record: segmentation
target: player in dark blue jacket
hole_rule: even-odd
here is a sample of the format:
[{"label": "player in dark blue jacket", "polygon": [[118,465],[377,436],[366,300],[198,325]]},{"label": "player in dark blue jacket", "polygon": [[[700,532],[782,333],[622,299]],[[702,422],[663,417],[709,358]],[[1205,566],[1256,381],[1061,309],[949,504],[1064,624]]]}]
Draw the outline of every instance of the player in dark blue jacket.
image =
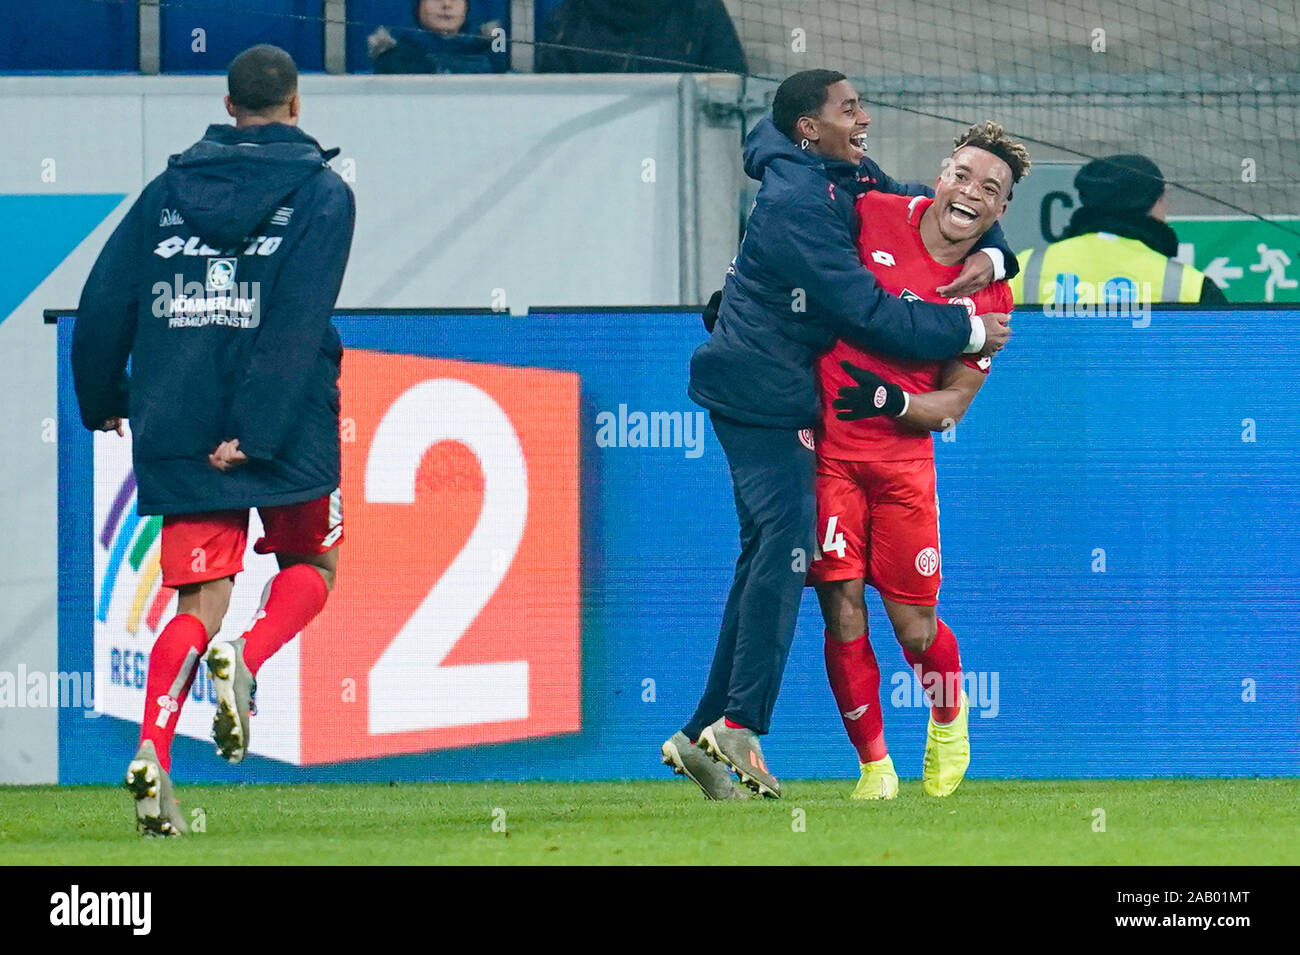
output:
[{"label": "player in dark blue jacket", "polygon": [[[885,294],[862,264],[856,246],[856,198],[869,189],[931,195],[924,187],[901,187],[864,156],[863,139],[870,122],[852,85],[838,72],[812,69],[787,78],[776,92],[771,116],[759,121],[746,142],[745,169],[761,185],[740,251],[728,272],[710,339],[692,355],[688,394],[711,412],[713,427],[729,463],[740,525],[741,550],[705,691],[693,717],[661,747],[665,764],[696,781],[711,799],[739,795],[726,768],[757,793],[777,797],[780,785],[765,763],[758,737],[768,731],[798,613],[806,570],[816,550],[813,431],[819,411],[813,361],[840,337],[879,353],[935,361],[967,353],[992,354],[1009,339],[1008,315],[971,316],[964,305],[907,301]],[[954,301],[1016,267],[999,229],[990,233],[954,283],[944,290]]]},{"label": "player in dark blue jacket", "polygon": [[[255,675],[262,663],[319,613],[333,584],[342,532],[340,508],[339,390],[341,343],[330,320],[349,255],[355,214],[352,191],[327,165],[333,156],[298,128],[297,69],[290,55],[274,46],[254,46],[230,65],[226,105],[236,124],[213,127],[146,187],[104,247],[83,289],[74,331],[71,365],[83,422],[89,429],[123,432],[123,419],[130,418],[139,513],[164,515],[161,549],[163,584],[178,589],[178,610],[151,650],[141,744],[126,773],[141,832],[171,836],[187,830],[171,791],[170,747],[179,714],[204,651],[218,699],[213,731],[219,752],[233,764],[245,756]],[[254,624],[238,639],[215,642],[246,547],[251,507],[258,507],[266,534],[254,545],[257,553],[275,553],[281,569],[268,584]]]}]

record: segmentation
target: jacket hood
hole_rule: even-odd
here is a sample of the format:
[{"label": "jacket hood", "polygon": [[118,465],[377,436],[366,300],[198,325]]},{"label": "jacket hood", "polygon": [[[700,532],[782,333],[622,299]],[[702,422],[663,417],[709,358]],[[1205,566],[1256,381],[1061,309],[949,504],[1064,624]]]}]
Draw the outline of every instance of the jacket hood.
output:
[{"label": "jacket hood", "polygon": [[744,151],[744,170],[750,178],[761,181],[767,168],[776,160],[786,160],[812,169],[822,169],[833,175],[857,176],[859,169],[858,165],[842,160],[828,159],[802,149],[776,127],[769,114],[764,116],[755,126],[746,139]]},{"label": "jacket hood", "polygon": [[235,245],[250,235],[284,199],[325,168],[327,161],[338,154],[337,148],[327,151],[299,128],[278,123],[239,129],[230,125],[211,125],[201,140],[182,153],[170,157],[165,175],[181,213],[205,241],[222,248]]}]

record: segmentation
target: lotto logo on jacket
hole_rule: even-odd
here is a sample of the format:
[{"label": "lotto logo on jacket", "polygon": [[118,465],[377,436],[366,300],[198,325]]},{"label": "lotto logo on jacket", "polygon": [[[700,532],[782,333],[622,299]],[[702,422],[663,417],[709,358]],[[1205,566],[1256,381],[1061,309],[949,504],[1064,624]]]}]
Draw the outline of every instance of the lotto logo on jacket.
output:
[{"label": "lotto logo on jacket", "polygon": [[235,283],[238,259],[232,258],[208,259],[206,282],[193,281],[186,283],[184,275],[177,272],[171,282],[154,283],[152,313],[155,317],[168,319],[168,329],[201,327],[217,325],[241,329],[256,329],[261,322],[261,282]]}]

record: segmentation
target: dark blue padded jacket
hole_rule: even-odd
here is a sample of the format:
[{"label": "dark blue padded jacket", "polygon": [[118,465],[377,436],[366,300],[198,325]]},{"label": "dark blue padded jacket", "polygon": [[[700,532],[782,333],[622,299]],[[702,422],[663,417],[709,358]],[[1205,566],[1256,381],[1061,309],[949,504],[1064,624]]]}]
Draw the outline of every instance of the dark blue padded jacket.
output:
[{"label": "dark blue padded jacket", "polygon": [[[356,211],[351,190],[326,164],[333,155],[296,127],[275,124],[243,128],[215,125],[191,149],[170,158],[167,170],[148,184],[102,250],[82,292],[73,335],[72,370],[83,423],[93,429],[112,418],[130,418],[140,514],[176,514],[296,503],[332,492],[340,478],[338,381],[342,348],[331,318],[349,254]],[[220,442],[236,438],[250,462],[227,473],[212,468],[207,458]]]}]

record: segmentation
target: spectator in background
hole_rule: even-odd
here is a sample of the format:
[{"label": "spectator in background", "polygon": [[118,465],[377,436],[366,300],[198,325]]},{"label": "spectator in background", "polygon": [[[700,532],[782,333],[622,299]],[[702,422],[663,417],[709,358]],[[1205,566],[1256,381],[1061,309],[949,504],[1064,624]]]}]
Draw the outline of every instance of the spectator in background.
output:
[{"label": "spectator in background", "polygon": [[595,73],[630,72],[643,73],[727,71],[744,73],[747,68],[745,56],[732,21],[721,0],[564,0],[547,20],[539,35],[535,69],[538,73]]},{"label": "spectator in background", "polygon": [[1205,274],[1174,259],[1179,245],[1176,233],[1166,222],[1169,204],[1165,180],[1156,164],[1143,155],[1117,155],[1089,161],[1073,180],[1080,199],[1063,239],[1042,250],[1028,250],[1017,255],[1023,270],[1011,283],[1016,304],[1094,305],[1123,299],[1135,305],[1168,302],[1222,304],[1228,301],[1218,286]]},{"label": "spectator in background", "polygon": [[414,27],[398,29],[395,35],[382,25],[368,39],[368,46],[376,74],[471,74],[504,73],[509,69],[509,54],[503,31],[493,36],[493,31],[502,29],[498,20],[480,21],[476,19],[470,0],[414,0]]}]

